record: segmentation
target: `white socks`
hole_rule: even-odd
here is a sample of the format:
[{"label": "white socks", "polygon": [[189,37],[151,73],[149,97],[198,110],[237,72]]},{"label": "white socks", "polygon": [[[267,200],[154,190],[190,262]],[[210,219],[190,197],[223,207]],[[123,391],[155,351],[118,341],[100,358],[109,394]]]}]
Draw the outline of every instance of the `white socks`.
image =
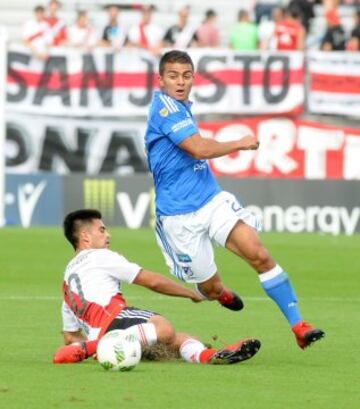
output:
[{"label": "white socks", "polygon": [[146,324],[141,324],[135,325],[130,327],[125,330],[127,334],[130,334],[135,335],[140,342],[142,346],[149,346],[154,345],[157,341],[157,335],[155,325],[151,323],[144,323]]},{"label": "white socks", "polygon": [[272,269],[266,272],[259,274],[259,278],[261,283],[268,281],[278,276],[284,272],[284,271],[277,263],[276,266],[272,268]]},{"label": "white socks", "polygon": [[202,351],[206,349],[206,347],[199,341],[195,339],[191,338],[189,338],[181,345],[179,351],[181,356],[186,362],[193,363],[200,363],[200,355]]}]

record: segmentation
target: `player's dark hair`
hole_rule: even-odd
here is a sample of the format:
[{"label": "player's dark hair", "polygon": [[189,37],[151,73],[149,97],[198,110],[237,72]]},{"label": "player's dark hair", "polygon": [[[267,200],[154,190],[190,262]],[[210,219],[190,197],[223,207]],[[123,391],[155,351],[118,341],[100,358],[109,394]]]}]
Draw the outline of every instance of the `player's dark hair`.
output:
[{"label": "player's dark hair", "polygon": [[194,71],[194,66],[193,62],[191,58],[186,52],[178,50],[173,50],[166,52],[161,58],[159,64],[159,72],[162,76],[165,70],[165,65],[169,63],[174,64],[172,63],[188,64],[191,66],[193,71]]},{"label": "player's dark hair", "polygon": [[70,213],[66,216],[64,220],[63,225],[64,234],[68,241],[70,242],[74,249],[76,249],[78,242],[79,237],[78,236],[79,228],[86,224],[91,223],[92,220],[97,219],[102,219],[102,215],[101,215],[100,211],[93,209],[81,209]]}]

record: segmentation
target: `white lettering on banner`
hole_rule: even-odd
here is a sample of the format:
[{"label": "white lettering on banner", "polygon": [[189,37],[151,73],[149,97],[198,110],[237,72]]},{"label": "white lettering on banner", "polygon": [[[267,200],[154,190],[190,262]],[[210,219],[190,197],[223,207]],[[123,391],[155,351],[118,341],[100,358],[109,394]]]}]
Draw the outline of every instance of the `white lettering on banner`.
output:
[{"label": "white lettering on banner", "polygon": [[306,215],[304,209],[303,209],[299,206],[291,206],[286,210],[285,215],[284,221],[285,225],[290,232],[298,233],[302,231],[303,231],[303,227],[306,220]]},{"label": "white lettering on banner", "polygon": [[[220,141],[233,140],[237,130],[249,129],[257,134],[260,142],[259,150],[252,152],[240,152],[215,159],[209,161],[215,175],[231,175],[240,177],[249,176],[263,176],[314,179],[343,179],[346,173],[346,179],[360,179],[360,132],[354,129],[349,133],[349,129],[325,126],[321,124],[283,118],[276,118],[260,120],[247,118],[240,122],[225,123],[220,128],[218,124],[207,123],[200,124],[201,132],[212,133],[213,138]],[[331,153],[331,164],[327,159]]]},{"label": "white lettering on banner", "polygon": [[352,212],[349,214],[348,210],[346,208],[342,207],[340,209],[340,217],[343,224],[345,230],[345,234],[349,235],[353,234],[356,228],[358,221],[360,217],[360,208],[354,208]]},{"label": "white lettering on banner", "polygon": [[286,231],[295,233],[304,232],[314,232],[318,230],[324,233],[329,233],[337,235],[343,232],[347,235],[352,235],[355,231],[360,219],[360,207],[355,207],[350,210],[344,207],[324,206],[325,207],[313,206],[303,208],[299,206],[291,206],[285,209],[279,206],[266,206],[262,208],[258,206],[250,205],[246,208],[255,214],[262,221],[263,227],[263,231],[274,231],[281,232]]},{"label": "white lettering on banner", "polygon": [[261,148],[255,159],[255,165],[259,171],[269,174],[273,172],[275,168],[282,173],[287,174],[295,170],[299,166],[297,162],[288,155],[294,148],[296,142],[297,130],[293,121],[286,119],[271,119],[260,122],[258,126],[258,136]]},{"label": "white lettering on banner", "polygon": [[298,132],[298,148],[305,150],[305,155],[304,174],[307,179],[322,179],[326,178],[326,152],[329,150],[339,150],[344,142],[344,132],[340,130],[319,129],[312,127],[304,126],[300,126]]},{"label": "white lettering on banner", "polygon": [[[252,151],[243,151],[236,154],[223,156],[212,160],[213,165],[217,168],[218,171],[229,174],[236,173],[243,171],[249,168],[252,162],[256,152]],[[234,124],[225,126],[213,137],[219,142],[226,142],[231,141],[238,140],[247,135],[253,134],[253,131],[248,126],[241,124]]]},{"label": "white lettering on banner", "polygon": [[[311,123],[296,119],[282,118],[246,118],[240,122],[236,121],[221,123],[205,122],[199,124],[201,135],[220,141],[234,140],[253,133],[258,135],[261,144],[257,151],[242,151],[208,161],[215,176],[226,176],[243,177],[252,176],[305,179],[360,179],[360,130],[326,126],[319,123]],[[147,123],[140,121],[133,122],[127,121],[65,118],[12,114],[7,116],[7,139],[5,148],[7,171],[11,173],[24,173],[41,171],[63,173],[81,172],[94,175],[102,173],[125,174],[148,172],[148,168],[143,139]]]},{"label": "white lettering on banner", "polygon": [[320,230],[326,233],[331,233],[335,235],[340,233],[341,230],[340,225],[340,221],[339,210],[333,207],[329,206],[325,206],[319,211],[317,220]]},{"label": "white lettering on banner", "polygon": [[343,171],[344,179],[360,179],[360,138],[355,135],[349,134],[344,149],[344,167]]},{"label": "white lettering on banner", "polygon": [[116,194],[116,196],[119,207],[123,215],[126,225],[131,229],[136,229],[141,227],[143,221],[150,204],[150,194],[145,192],[140,193],[138,198],[134,207],[132,205],[130,197],[128,193],[120,192]]},{"label": "white lettering on banner", "polygon": [[36,187],[31,183],[27,183],[18,187],[18,198],[20,218],[22,226],[26,228],[30,226],[33,213],[37,203],[40,197],[46,186],[47,182],[43,179]]}]

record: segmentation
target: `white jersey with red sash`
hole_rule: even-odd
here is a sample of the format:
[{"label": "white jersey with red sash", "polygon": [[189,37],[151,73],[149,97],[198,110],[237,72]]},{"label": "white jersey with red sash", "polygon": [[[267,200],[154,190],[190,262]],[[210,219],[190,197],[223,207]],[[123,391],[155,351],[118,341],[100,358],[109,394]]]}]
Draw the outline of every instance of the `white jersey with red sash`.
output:
[{"label": "white jersey with red sash", "polygon": [[126,305],[126,300],[122,297],[121,288],[121,282],[132,283],[141,269],[139,265],[130,262],[124,257],[108,249],[92,249],[82,251],[75,256],[66,267],[64,276],[63,289],[64,301],[62,307],[63,330],[70,332],[77,331],[82,328],[86,333],[90,341],[101,336],[111,322]]}]

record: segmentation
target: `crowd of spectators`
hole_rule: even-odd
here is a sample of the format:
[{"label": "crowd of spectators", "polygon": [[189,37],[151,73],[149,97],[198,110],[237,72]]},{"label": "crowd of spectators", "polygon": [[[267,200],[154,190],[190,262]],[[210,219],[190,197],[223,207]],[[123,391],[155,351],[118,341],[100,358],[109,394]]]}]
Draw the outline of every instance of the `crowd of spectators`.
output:
[{"label": "crowd of spectators", "polygon": [[[137,23],[127,26],[121,18],[121,10],[117,4],[107,6],[108,21],[105,26],[99,29],[90,22],[86,11],[79,11],[73,24],[67,25],[59,16],[60,4],[59,0],[50,0],[46,8],[40,5],[35,7],[33,19],[25,23],[23,30],[23,39],[37,58],[46,59],[51,48],[57,46],[78,47],[87,50],[101,46],[119,50],[125,47],[136,47],[148,50],[157,55],[163,47],[183,48],[194,47],[214,47],[225,46],[217,22],[217,12],[212,9],[206,10],[202,22],[195,26],[190,18],[191,6],[181,6],[177,11],[177,22],[169,27],[163,27],[154,22],[153,16],[158,10],[154,5],[146,5],[138,9],[139,17]],[[290,0],[285,8],[279,6],[279,0],[255,1],[253,10],[239,10],[232,25],[226,34],[226,45],[236,50],[305,50],[306,40],[314,13],[315,0]],[[323,0],[324,16],[326,20],[326,28],[319,41],[318,48],[325,51],[345,50],[360,51],[360,8],[356,9],[356,0],[343,0],[348,4],[353,4],[354,21],[351,31],[345,31],[338,13],[340,0]]]}]

